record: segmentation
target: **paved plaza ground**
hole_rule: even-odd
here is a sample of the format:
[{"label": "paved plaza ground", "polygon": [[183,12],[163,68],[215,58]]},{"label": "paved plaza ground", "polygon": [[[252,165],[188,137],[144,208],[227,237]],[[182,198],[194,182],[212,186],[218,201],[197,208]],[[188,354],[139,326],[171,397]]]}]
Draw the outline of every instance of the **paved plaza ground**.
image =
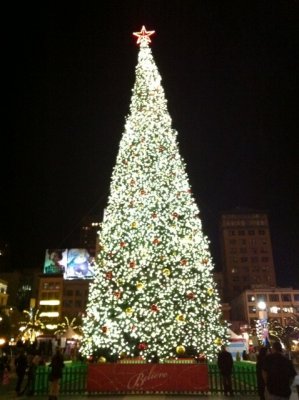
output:
[{"label": "paved plaza ground", "polygon": [[[60,395],[59,400],[98,400],[198,400],[226,400],[229,398],[222,395],[211,395],[207,396],[195,395],[114,395],[88,396]],[[47,400],[49,396],[39,396],[27,397],[29,396],[16,397],[15,393],[12,391],[5,394],[0,395],[1,400],[19,399],[34,400]],[[258,396],[253,396],[237,395],[232,398],[235,400],[259,400]]]}]

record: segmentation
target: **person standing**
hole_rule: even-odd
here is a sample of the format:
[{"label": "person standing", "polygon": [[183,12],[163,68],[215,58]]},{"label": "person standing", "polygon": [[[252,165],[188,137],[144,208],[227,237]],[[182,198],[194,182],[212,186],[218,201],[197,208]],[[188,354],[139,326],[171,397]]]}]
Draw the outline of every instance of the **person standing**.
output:
[{"label": "person standing", "polygon": [[64,365],[64,361],[63,356],[59,347],[56,347],[56,351],[52,359],[50,364],[51,370],[49,378],[50,382],[50,387],[49,396],[48,400],[57,400],[60,388],[60,379],[61,381]]},{"label": "person standing", "polygon": [[296,372],[294,367],[292,363],[288,358],[283,355],[281,343],[279,342],[274,342],[272,346],[272,353],[266,356],[262,366],[262,373],[264,381],[266,386],[267,392],[267,400],[285,400],[289,399],[291,392],[290,387],[295,376],[296,376]]},{"label": "person standing", "polygon": [[257,387],[260,400],[265,400],[265,384],[262,373],[262,368],[263,364],[268,352],[268,348],[266,347],[261,347],[258,354],[257,358],[256,367]]},{"label": "person standing", "polygon": [[16,388],[15,388],[17,396],[19,396],[22,394],[21,387],[25,377],[26,371],[28,365],[27,362],[27,358],[25,352],[23,348],[21,348],[19,355],[16,357],[15,362],[15,367],[17,378]]},{"label": "person standing", "polygon": [[221,350],[218,354],[217,363],[221,375],[224,391],[226,397],[229,393],[233,397],[232,382],[233,360],[231,353],[226,350],[226,346],[222,345]]}]

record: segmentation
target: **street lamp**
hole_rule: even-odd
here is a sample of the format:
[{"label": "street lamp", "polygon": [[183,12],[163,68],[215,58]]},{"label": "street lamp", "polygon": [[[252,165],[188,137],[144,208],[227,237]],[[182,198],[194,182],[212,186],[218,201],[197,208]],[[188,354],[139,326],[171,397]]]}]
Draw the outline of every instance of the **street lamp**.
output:
[{"label": "street lamp", "polygon": [[262,342],[264,346],[269,346],[269,338],[268,323],[267,306],[265,302],[263,301],[259,301],[258,305],[257,303],[258,309],[259,311],[258,312],[259,320],[262,331]]}]

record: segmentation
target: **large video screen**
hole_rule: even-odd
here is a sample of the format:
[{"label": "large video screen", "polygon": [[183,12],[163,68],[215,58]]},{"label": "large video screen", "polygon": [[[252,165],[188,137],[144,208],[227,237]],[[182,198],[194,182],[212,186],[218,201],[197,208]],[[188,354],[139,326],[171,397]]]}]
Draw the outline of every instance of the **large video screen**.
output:
[{"label": "large video screen", "polygon": [[46,249],[44,268],[44,274],[48,275],[55,274],[63,274],[64,279],[92,279],[94,275],[95,258],[89,254],[89,252],[85,249],[73,249]]}]

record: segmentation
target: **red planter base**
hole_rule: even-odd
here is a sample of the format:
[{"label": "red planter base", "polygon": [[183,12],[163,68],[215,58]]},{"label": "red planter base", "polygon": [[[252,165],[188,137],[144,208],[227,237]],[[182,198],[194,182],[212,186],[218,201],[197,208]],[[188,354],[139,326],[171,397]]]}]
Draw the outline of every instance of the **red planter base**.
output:
[{"label": "red planter base", "polygon": [[122,364],[112,363],[110,364],[91,364],[88,366],[87,389],[87,393],[117,393],[121,394],[138,393],[200,393],[208,391],[208,366],[205,364]]}]

